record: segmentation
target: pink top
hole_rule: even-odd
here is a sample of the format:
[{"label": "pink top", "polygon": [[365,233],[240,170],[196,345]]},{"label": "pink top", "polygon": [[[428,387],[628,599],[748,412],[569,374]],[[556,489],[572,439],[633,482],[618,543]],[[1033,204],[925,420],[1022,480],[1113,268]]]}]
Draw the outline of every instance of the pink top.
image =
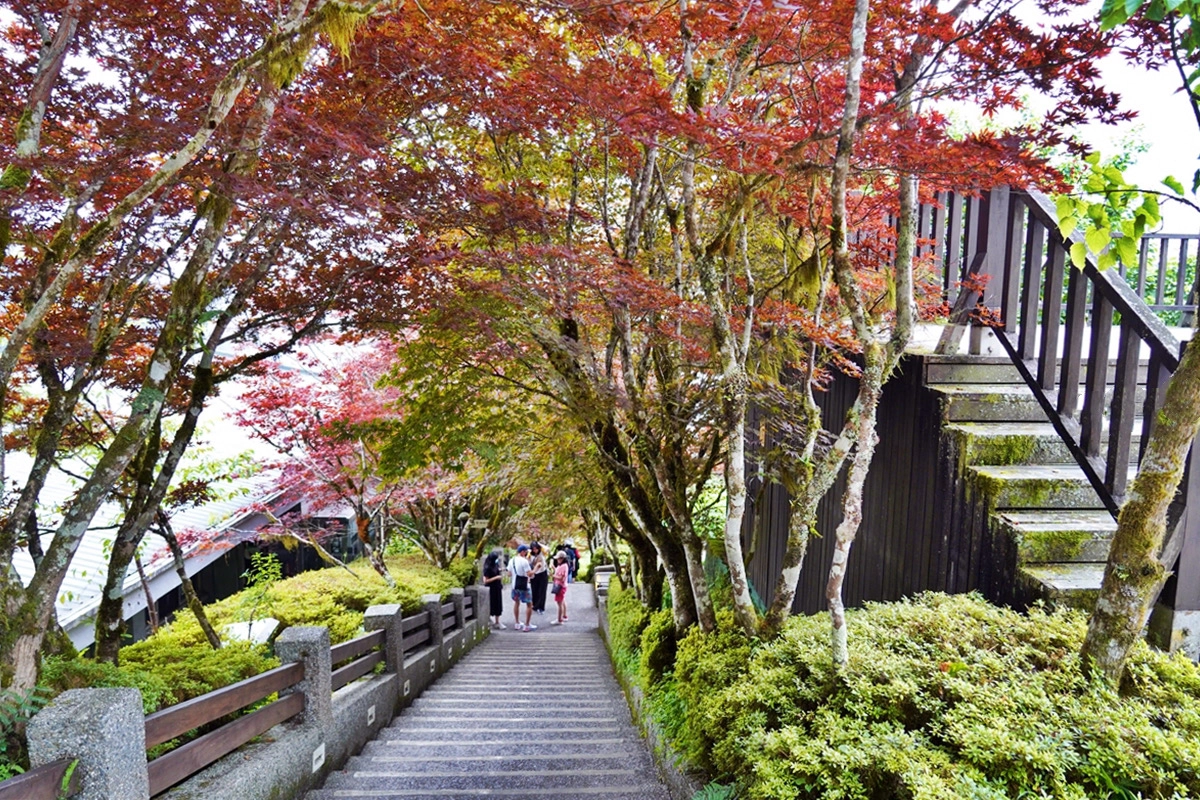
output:
[{"label": "pink top", "polygon": [[553,580],[554,582],[565,586],[567,582],[568,568],[566,563],[561,563],[555,567]]}]

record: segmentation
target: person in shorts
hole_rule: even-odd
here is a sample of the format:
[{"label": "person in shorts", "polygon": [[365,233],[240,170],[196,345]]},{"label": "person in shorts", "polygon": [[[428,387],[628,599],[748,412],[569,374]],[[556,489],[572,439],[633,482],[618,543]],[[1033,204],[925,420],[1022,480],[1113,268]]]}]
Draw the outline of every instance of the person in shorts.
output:
[{"label": "person in shorts", "polygon": [[[530,586],[531,563],[528,558],[529,549],[527,545],[522,544],[517,547],[517,555],[509,562],[508,569],[513,578],[513,588],[511,594],[513,605],[515,628],[519,631],[530,631],[536,629],[537,625],[530,625],[532,614],[532,596]],[[520,613],[522,603],[526,606],[525,615],[525,621],[522,625]]]},{"label": "person in shorts", "polygon": [[552,592],[558,607],[558,619],[551,624],[562,624],[568,621],[567,609],[565,599],[569,577],[568,557],[566,553],[560,550],[555,556],[555,565]]}]

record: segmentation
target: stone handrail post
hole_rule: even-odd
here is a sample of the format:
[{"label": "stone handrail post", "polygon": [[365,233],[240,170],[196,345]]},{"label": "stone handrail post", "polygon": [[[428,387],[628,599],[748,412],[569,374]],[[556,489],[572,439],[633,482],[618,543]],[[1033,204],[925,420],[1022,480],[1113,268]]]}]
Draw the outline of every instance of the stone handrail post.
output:
[{"label": "stone handrail post", "polygon": [[300,717],[305,725],[314,725],[323,730],[331,730],[333,726],[331,640],[328,627],[288,627],[275,641],[275,653],[282,663],[302,662],[305,670],[304,680],[285,693],[302,692],[305,697],[305,708]]},{"label": "stone handrail post", "polygon": [[403,645],[403,614],[400,604],[371,605],[365,612],[363,626],[366,631],[385,630],[384,651],[387,671],[403,675],[404,654]]},{"label": "stone handrail post", "polygon": [[455,587],[450,590],[450,600],[454,604],[455,610],[456,628],[460,630],[464,629],[466,625],[465,608],[465,590],[460,587]]},{"label": "stone handrail post", "polygon": [[150,795],[145,742],[145,720],[141,692],[134,688],[68,689],[30,720],[27,731],[30,761],[34,768],[62,759],[75,759],[81,784],[81,792],[75,795],[76,800],[148,800]]}]

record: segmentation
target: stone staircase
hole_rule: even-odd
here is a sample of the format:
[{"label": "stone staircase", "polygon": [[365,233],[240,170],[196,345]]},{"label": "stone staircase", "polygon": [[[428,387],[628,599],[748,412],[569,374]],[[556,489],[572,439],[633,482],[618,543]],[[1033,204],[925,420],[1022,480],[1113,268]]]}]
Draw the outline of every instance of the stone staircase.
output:
[{"label": "stone staircase", "polygon": [[977,526],[985,557],[994,562],[990,570],[991,580],[978,587],[995,600],[1025,604],[1039,599],[1088,608],[1098,590],[1116,523],[1008,358],[975,356],[927,356],[925,386],[937,396],[941,412],[942,448],[955,462],[959,524]]},{"label": "stone staircase", "polygon": [[329,775],[322,789],[307,793],[306,800],[334,800],[338,798],[436,798],[454,800],[484,797],[639,800],[669,800],[645,744],[632,724],[626,700],[612,673],[610,661],[597,631],[596,612],[589,585],[573,584],[568,594],[571,622],[551,628],[548,623],[527,634],[512,630],[496,631],[406,709],[339,772]]}]

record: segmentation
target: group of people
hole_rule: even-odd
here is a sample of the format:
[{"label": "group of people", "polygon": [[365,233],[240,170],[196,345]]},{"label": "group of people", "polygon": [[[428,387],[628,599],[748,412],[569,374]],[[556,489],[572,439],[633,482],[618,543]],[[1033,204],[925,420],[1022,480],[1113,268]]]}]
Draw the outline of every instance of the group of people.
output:
[{"label": "group of people", "polygon": [[[544,614],[548,587],[557,604],[557,618],[551,625],[560,625],[569,622],[566,600],[568,584],[574,579],[578,562],[578,553],[569,539],[556,550],[551,563],[547,562],[543,546],[537,542],[519,545],[515,556],[509,560],[506,569],[503,563],[504,552],[499,548],[494,549],[485,560],[483,571],[483,583],[489,587],[489,609],[493,627],[503,629],[507,627],[501,620],[503,613],[503,582],[506,574],[511,578],[514,626],[517,631],[532,631],[539,627],[531,621],[535,613],[540,616]],[[524,605],[524,622],[520,616]]]}]

